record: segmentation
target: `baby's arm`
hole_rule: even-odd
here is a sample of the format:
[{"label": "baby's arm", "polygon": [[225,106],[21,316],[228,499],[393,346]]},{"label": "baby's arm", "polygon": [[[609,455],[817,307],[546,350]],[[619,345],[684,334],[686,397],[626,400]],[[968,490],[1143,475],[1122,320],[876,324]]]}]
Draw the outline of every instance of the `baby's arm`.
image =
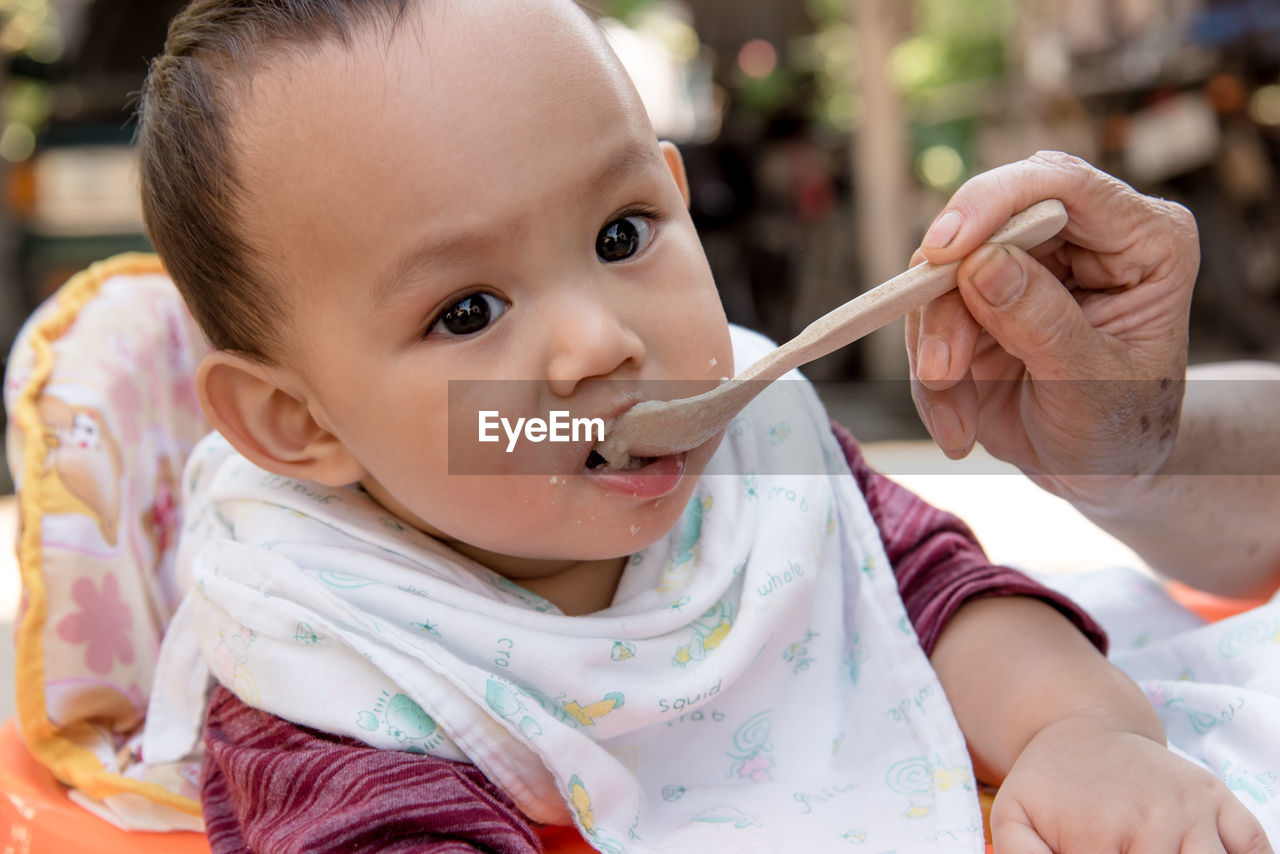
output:
[{"label": "baby's arm", "polygon": [[835,421],[831,426],[880,534],[885,551],[894,572],[905,609],[925,654],[930,656],[942,629],[961,605],[975,598],[1018,596],[1029,596],[1049,603],[1073,623],[1096,647],[1105,652],[1107,639],[1100,626],[1071,600],[1013,569],[992,564],[968,526],[955,515],[935,507],[868,465],[852,435]]},{"label": "baby's arm", "polygon": [[992,834],[997,854],[1152,852],[1226,852],[1230,854],[1269,854],[1272,850],[1255,818],[1214,775],[1166,750],[1163,729],[1149,701],[1131,680],[1111,664],[1054,608],[1028,597],[971,600],[959,609],[943,630],[930,657],[967,739],[979,779],[1001,786],[992,811]]},{"label": "baby's arm", "polygon": [[538,854],[544,849],[535,831],[506,795],[474,766],[419,754],[371,748],[348,738],[318,733],[246,705],[225,688],[217,685],[211,695],[206,722],[201,800],[211,854],[240,854],[249,851],[295,854],[469,854],[480,851],[498,854]]}]

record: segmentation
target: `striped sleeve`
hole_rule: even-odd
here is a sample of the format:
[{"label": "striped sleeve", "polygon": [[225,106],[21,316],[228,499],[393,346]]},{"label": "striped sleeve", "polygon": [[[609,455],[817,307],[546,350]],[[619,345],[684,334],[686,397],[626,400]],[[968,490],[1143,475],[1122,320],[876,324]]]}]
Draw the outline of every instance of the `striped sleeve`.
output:
[{"label": "striped sleeve", "polygon": [[1059,610],[1105,655],[1108,638],[1098,624],[1072,601],[1011,568],[992,565],[971,530],[958,517],[930,505],[914,493],[870,468],[852,436],[841,425],[831,425],[879,530],[907,612],[926,654],[931,654],[942,629],[962,603],[977,598],[1018,595],[1038,598]]},{"label": "striped sleeve", "polygon": [[208,839],[213,854],[250,851],[277,854],[315,854],[319,852],[372,852],[458,854],[481,851],[497,854],[533,854],[542,850],[536,833],[507,797],[474,766],[407,753],[376,750],[355,741],[302,728],[244,704],[223,687],[217,686],[210,701],[205,731],[206,753],[203,768],[202,801]]}]

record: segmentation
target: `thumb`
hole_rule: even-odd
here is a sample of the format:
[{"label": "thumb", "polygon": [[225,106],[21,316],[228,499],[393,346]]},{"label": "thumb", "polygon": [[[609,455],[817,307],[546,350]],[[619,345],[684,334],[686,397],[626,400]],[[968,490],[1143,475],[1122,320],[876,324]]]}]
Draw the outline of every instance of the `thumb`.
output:
[{"label": "thumb", "polygon": [[1096,375],[1092,368],[1107,358],[1107,346],[1101,334],[1090,324],[1073,295],[1052,273],[1024,251],[1004,244],[986,244],[965,259],[958,270],[958,289],[971,315],[1006,351],[1023,362],[1034,379],[1065,379]]}]

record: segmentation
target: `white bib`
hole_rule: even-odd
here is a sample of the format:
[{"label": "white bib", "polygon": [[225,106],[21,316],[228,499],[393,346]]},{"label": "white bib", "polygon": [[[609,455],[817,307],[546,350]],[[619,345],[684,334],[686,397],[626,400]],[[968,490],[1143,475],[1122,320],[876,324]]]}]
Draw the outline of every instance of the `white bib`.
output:
[{"label": "white bib", "polygon": [[[192,588],[165,643],[159,682],[175,686],[204,663],[242,701],[288,720],[385,748],[473,761],[534,821],[576,825],[595,847],[608,852],[693,851],[982,851],[981,821],[963,737],[906,616],[875,525],[811,387],[800,378],[777,383],[734,421],[673,532],[631,558],[611,607],[576,618],[397,521],[362,492],[282,479],[256,468],[213,436],[194,451],[184,481],[190,491],[181,560]],[[148,756],[186,752],[200,710],[181,686],[158,693],[148,718]],[[746,365],[770,346],[759,337],[734,329],[735,358]]]}]

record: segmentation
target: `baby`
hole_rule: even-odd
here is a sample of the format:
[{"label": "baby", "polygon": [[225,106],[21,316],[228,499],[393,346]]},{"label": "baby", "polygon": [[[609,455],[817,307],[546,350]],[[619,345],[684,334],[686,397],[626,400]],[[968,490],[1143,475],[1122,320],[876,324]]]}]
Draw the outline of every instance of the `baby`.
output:
[{"label": "baby", "polygon": [[[599,851],[818,850],[979,851],[983,841],[973,778],[1001,786],[992,817],[997,851],[1270,851],[1254,820],[1214,776],[1170,753],[1150,704],[1043,595],[971,598],[951,615],[927,659],[905,614],[885,546],[895,536],[847,471],[857,452],[838,443],[810,387],[797,379],[751,406],[720,441],[619,472],[595,465],[592,434],[565,441],[483,442],[485,414],[511,419],[555,412],[604,427],[639,399],[707,389],[769,345],[727,324],[688,209],[688,187],[678,151],[656,139],[636,93],[593,22],[569,0],[198,0],[175,22],[142,96],[140,137],[144,207],[153,242],[215,349],[198,371],[200,401],[219,434],[192,453],[181,561],[191,590],[165,643],[169,675],[204,661],[222,686],[213,698],[220,722],[260,710],[303,727],[290,736],[422,754],[510,800],[501,821],[574,824]],[[276,789],[209,822],[215,851],[251,845],[255,816],[306,812],[306,800]],[[224,772],[237,746],[211,741],[204,797],[227,799],[246,781]],[[334,810],[348,822],[333,838],[377,820]],[[527,830],[506,850],[533,850]]]}]

